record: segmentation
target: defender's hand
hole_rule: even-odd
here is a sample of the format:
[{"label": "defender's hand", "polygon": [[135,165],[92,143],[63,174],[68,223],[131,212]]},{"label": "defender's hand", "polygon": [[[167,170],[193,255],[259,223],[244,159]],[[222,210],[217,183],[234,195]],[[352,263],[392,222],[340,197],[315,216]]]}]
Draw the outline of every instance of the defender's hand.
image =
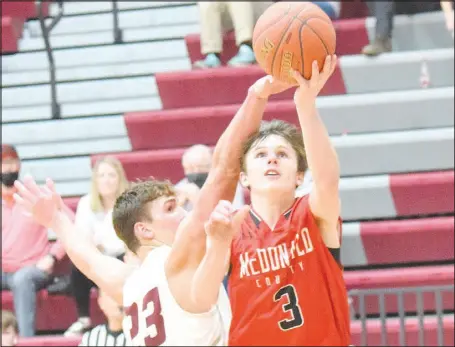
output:
[{"label": "defender's hand", "polygon": [[55,190],[54,183],[49,178],[46,182],[46,186],[42,187],[39,187],[31,176],[26,176],[23,183],[16,181],[15,186],[19,192],[14,194],[15,201],[24,208],[25,213],[33,217],[36,222],[48,228],[51,228],[52,223],[57,213],[63,205],[63,202],[61,198]]},{"label": "defender's hand", "polygon": [[230,201],[221,200],[215,208],[210,217],[209,221],[206,223],[205,228],[206,234],[210,241],[215,242],[231,242],[234,236],[240,229],[241,224],[244,220],[249,211],[249,206],[244,206],[234,214],[234,209]]}]

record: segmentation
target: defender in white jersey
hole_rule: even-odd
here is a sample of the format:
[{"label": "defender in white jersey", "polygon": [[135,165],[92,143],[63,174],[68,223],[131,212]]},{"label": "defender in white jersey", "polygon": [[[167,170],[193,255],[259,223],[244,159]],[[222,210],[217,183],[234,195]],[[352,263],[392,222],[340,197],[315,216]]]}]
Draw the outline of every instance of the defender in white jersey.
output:
[{"label": "defender in white jersey", "polygon": [[54,230],[73,263],[101,289],[125,307],[126,318],[124,325],[125,334],[134,346],[185,345],[226,345],[226,326],[229,322],[229,307],[225,293],[221,286],[229,256],[229,248],[225,244],[231,242],[235,227],[247,212],[247,207],[233,217],[232,206],[227,201],[233,200],[240,172],[239,160],[245,140],[259,128],[268,97],[290,87],[267,76],[254,83],[242,105],[220,138],[214,150],[211,170],[192,211],[188,214],[177,205],[175,193],[170,183],[153,180],[136,184],[117,199],[113,212],[113,223],[117,234],[137,257],[141,265],[135,266],[102,254],[84,232],[79,231],[61,210],[63,204],[50,179],[45,187],[39,188],[31,177],[24,178],[24,184],[15,182],[19,193],[15,195],[16,201],[41,224]]}]

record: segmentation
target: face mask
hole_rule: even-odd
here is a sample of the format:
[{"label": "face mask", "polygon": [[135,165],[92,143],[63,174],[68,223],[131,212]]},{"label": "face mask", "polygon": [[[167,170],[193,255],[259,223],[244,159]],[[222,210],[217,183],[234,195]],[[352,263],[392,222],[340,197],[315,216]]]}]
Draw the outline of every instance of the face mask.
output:
[{"label": "face mask", "polygon": [[201,189],[206,180],[208,176],[208,173],[194,173],[186,175],[188,182],[196,184]]},{"label": "face mask", "polygon": [[1,183],[7,187],[11,187],[13,186],[15,181],[17,180],[19,176],[19,172],[4,172],[6,173],[1,173]]}]

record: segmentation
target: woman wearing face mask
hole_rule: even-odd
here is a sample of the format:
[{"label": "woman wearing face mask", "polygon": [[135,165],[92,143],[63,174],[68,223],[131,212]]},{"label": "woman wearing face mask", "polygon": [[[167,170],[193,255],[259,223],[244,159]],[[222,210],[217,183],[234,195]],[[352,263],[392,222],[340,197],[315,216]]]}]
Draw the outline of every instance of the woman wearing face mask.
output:
[{"label": "woman wearing face mask", "polygon": [[[116,200],[127,188],[128,184],[124,170],[121,163],[115,158],[107,156],[100,159],[95,163],[92,173],[91,189],[90,193],[82,197],[79,201],[76,214],[75,223],[83,230],[89,233],[97,247],[105,254],[122,259],[125,251],[123,242],[116,235],[112,223],[112,210]],[[91,326],[89,311],[90,293],[91,288],[94,287],[94,283],[85,276],[74,266],[71,274],[72,290],[76,303],[79,317],[77,321],[71,325],[64,335],[69,336],[79,335],[88,330]]]}]

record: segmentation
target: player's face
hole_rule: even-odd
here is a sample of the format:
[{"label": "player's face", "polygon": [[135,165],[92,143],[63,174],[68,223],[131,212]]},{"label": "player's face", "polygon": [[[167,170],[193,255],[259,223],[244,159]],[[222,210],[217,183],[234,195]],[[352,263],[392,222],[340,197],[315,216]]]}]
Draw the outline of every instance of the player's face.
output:
[{"label": "player's face", "polygon": [[254,144],[247,154],[245,160],[246,168],[246,172],[242,172],[240,178],[243,185],[249,187],[252,193],[261,193],[294,192],[296,187],[302,183],[303,179],[303,174],[298,172],[298,163],[297,154],[290,144],[283,137],[276,135],[271,135],[266,138]]},{"label": "player's face", "polygon": [[183,219],[186,215],[186,211],[182,207],[178,206],[176,196],[163,196],[153,201],[151,205],[151,210],[152,220],[151,227],[155,233],[155,237],[160,241],[170,245],[173,243],[177,229]]},{"label": "player's face", "polygon": [[96,181],[99,192],[101,196],[115,196],[119,185],[119,177],[116,171],[110,164],[106,163],[101,163],[98,168],[96,175]]}]

